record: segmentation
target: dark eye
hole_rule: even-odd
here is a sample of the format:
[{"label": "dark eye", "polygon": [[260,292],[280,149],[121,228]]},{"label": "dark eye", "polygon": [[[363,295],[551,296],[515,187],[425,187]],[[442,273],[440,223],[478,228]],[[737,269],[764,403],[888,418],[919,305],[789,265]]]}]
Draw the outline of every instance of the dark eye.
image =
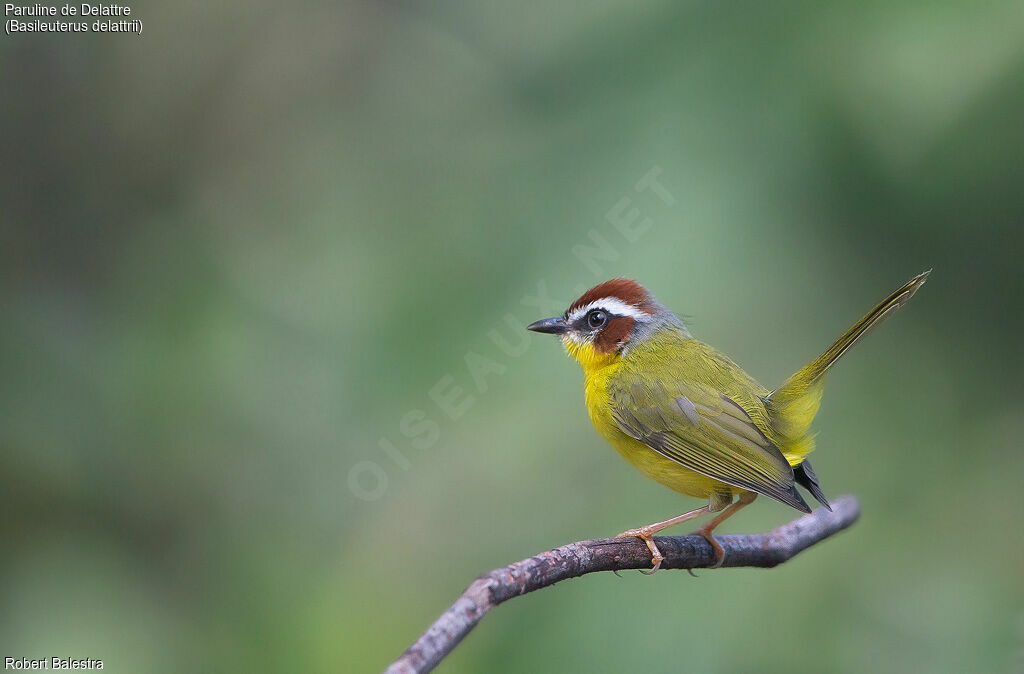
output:
[{"label": "dark eye", "polygon": [[602,327],[608,321],[608,314],[604,311],[599,309],[595,309],[588,312],[587,317],[588,325],[594,329]]}]

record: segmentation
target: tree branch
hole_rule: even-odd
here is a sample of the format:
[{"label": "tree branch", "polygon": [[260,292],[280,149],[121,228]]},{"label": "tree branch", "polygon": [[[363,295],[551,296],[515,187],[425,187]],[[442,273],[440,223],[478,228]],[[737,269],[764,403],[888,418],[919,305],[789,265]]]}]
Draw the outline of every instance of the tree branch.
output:
[{"label": "tree branch", "polygon": [[[651,556],[645,544],[638,539],[594,539],[568,544],[482,575],[385,671],[389,674],[411,674],[431,671],[469,633],[490,609],[511,598],[547,587],[563,580],[594,572],[650,568]],[[773,567],[788,560],[803,550],[852,525],[859,517],[859,504],[853,496],[842,496],[834,501],[831,512],[823,508],[797,519],[766,534],[742,535],[725,535],[716,537],[726,551],[723,567]],[[664,557],[662,569],[691,569],[709,567],[716,562],[712,547],[701,536],[655,537]]]}]

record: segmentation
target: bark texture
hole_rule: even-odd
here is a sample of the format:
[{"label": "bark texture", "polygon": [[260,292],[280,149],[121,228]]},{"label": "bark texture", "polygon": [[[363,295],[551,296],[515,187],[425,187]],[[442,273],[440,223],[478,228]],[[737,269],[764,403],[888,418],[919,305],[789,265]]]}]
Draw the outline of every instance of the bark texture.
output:
[{"label": "bark texture", "polygon": [[[585,540],[556,548],[482,575],[385,671],[389,674],[410,674],[431,671],[469,633],[490,609],[511,598],[544,588],[564,580],[595,572],[650,568],[651,556],[647,546],[638,539],[616,539]],[[852,525],[859,517],[859,504],[853,496],[841,496],[833,502],[831,512],[824,508],[803,516],[766,534],[715,536],[726,551],[723,567],[773,567],[788,560],[803,550]],[[700,536],[654,537],[665,558],[661,569],[694,569],[712,566],[716,560],[712,547]]]}]

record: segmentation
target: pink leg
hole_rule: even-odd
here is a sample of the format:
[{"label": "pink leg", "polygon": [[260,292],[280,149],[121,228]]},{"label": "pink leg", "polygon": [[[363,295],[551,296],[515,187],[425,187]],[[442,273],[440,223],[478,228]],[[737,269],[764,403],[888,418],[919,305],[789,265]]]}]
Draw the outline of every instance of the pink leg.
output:
[{"label": "pink leg", "polygon": [[709,542],[714,549],[716,554],[717,562],[712,568],[717,568],[721,566],[724,561],[725,556],[725,552],[721,545],[716,541],[712,535],[713,530],[724,521],[746,506],[753,502],[756,498],[757,494],[753,492],[745,492],[740,495],[738,500],[727,507],[718,515],[702,527],[694,531],[691,535],[701,535]]},{"label": "pink leg", "polygon": [[[621,533],[616,537],[637,537],[644,540],[652,554],[652,570],[641,572],[650,575],[658,570],[664,558],[653,539],[654,535],[666,528],[697,517],[710,511],[710,506],[705,506],[666,520],[635,529],[631,529]],[[727,508],[717,519],[722,518],[728,512]]]}]

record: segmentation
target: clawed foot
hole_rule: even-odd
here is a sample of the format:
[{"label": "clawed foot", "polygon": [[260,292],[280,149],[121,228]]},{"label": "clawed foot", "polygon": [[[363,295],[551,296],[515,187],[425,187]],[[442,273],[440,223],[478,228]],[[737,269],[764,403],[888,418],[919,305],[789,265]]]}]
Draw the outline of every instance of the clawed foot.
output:
[{"label": "clawed foot", "polygon": [[[635,529],[631,529],[617,535],[616,538],[627,537],[634,537],[639,538],[645,542],[652,554],[652,569],[640,571],[646,575],[650,575],[659,570],[664,558],[653,539],[653,533],[649,526]],[[699,535],[706,539],[715,552],[716,563],[708,568],[720,568],[724,562],[725,556],[724,548],[713,536],[709,527],[703,527],[694,531],[689,535]]]},{"label": "clawed foot", "polygon": [[616,537],[636,537],[644,541],[652,554],[652,569],[641,572],[647,575],[654,574],[660,567],[664,558],[653,539],[654,534],[666,528],[694,518],[708,512],[710,506],[704,506],[700,508],[663,521],[654,523],[640,528],[627,530]]},{"label": "clawed foot", "polygon": [[653,539],[653,533],[649,527],[640,527],[642,528],[628,530],[617,535],[616,537],[637,537],[644,541],[652,554],[652,568],[649,570],[640,570],[644,575],[650,575],[659,570],[660,566],[664,559]]},{"label": "clawed foot", "polygon": [[698,535],[705,538],[715,551],[716,559],[716,563],[708,568],[715,569],[721,567],[724,562],[725,556],[724,548],[715,539],[712,534],[710,528],[706,527],[702,527],[690,533],[690,535]]}]

